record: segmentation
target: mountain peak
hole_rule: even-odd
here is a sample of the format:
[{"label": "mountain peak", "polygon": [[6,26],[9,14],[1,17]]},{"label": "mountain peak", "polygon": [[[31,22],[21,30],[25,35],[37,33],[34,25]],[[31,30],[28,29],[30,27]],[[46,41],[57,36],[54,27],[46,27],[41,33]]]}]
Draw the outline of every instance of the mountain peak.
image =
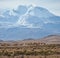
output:
[{"label": "mountain peak", "polygon": [[[24,38],[22,39],[27,38],[40,38],[46,36],[50,34],[60,34],[60,17],[58,16],[56,16],[53,14],[47,9],[42,7],[36,6],[27,6],[23,5],[25,6],[21,5],[20,6],[19,5],[17,9],[12,9],[11,11],[9,9],[8,12],[5,8],[6,11],[5,12],[3,11],[1,15],[3,16],[0,16],[0,38],[1,38],[5,39],[3,38],[7,39],[5,38],[10,39],[8,38],[14,39],[19,38],[17,39]],[[12,13],[14,14],[16,15],[12,15]],[[10,13],[12,11],[11,15]]]}]

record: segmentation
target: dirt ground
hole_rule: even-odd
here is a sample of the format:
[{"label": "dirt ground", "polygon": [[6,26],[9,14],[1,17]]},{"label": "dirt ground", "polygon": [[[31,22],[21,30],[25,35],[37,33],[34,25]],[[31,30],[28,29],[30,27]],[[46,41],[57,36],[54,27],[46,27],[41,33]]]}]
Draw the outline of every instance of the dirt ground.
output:
[{"label": "dirt ground", "polygon": [[31,55],[29,55],[25,56],[27,55],[21,56],[22,55],[18,56],[0,56],[0,58],[60,58],[60,55],[53,55],[43,56],[39,55],[37,56]]}]

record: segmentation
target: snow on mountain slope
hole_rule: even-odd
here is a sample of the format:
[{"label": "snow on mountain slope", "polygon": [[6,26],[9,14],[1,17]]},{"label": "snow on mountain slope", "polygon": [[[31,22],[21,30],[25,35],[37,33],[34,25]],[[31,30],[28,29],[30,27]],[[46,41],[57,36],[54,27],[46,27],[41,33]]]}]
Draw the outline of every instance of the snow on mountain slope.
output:
[{"label": "snow on mountain slope", "polygon": [[5,38],[10,39],[8,38],[14,39],[19,38],[17,39],[24,38],[22,39],[27,38],[38,38],[43,37],[47,35],[54,34],[60,34],[60,17],[53,14],[46,9],[42,7],[34,6],[28,6],[30,7],[26,6],[20,6],[16,9],[8,10],[5,9],[0,15],[0,38],[4,38],[3,39]]}]

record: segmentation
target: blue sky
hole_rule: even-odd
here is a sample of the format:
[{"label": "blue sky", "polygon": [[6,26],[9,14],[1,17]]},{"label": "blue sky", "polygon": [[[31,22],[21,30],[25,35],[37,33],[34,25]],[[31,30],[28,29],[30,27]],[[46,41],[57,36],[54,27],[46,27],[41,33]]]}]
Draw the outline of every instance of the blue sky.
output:
[{"label": "blue sky", "polygon": [[0,9],[1,9],[5,8],[3,9],[7,8],[11,8],[9,9],[15,8],[19,5],[32,5],[30,4],[34,5],[38,6],[36,5],[47,8],[49,10],[53,13],[60,16],[60,0],[0,0]]}]

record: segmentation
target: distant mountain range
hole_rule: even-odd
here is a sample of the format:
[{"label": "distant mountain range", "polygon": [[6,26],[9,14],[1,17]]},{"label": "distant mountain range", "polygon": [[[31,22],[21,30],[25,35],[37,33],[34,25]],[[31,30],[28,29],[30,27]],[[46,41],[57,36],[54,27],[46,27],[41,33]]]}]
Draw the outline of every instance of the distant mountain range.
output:
[{"label": "distant mountain range", "polygon": [[10,41],[5,41],[1,40],[0,43],[6,43],[15,44],[13,43],[17,44],[28,43],[35,43],[33,42],[37,43],[41,43],[52,44],[60,44],[60,35],[51,35],[44,37],[41,39],[36,39],[30,38],[22,40]]},{"label": "distant mountain range", "polygon": [[28,38],[35,38],[35,39],[44,37],[48,35],[54,34],[58,34],[56,35],[60,34],[60,16],[57,16],[53,14],[49,11],[46,9],[42,7],[34,6],[28,6],[20,5],[20,7],[19,5],[17,9],[7,10],[8,9],[3,10],[1,14],[0,15],[0,38],[6,40],[18,40]]}]

